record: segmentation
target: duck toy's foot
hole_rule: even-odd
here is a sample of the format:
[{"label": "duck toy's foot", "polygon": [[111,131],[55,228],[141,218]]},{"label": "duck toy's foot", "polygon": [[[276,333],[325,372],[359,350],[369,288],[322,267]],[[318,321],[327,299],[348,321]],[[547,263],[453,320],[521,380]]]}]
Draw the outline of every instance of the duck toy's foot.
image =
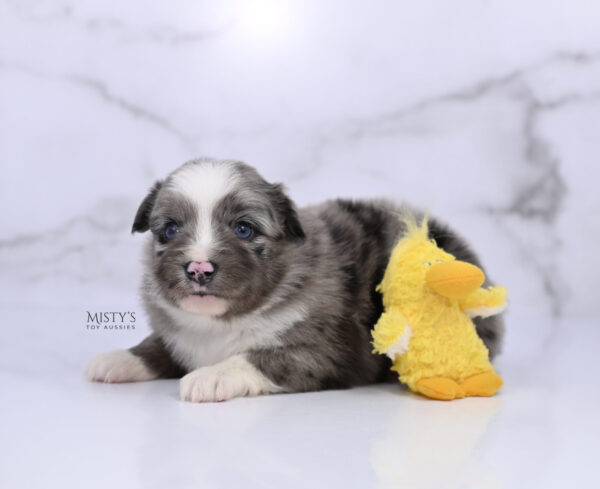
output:
[{"label": "duck toy's foot", "polygon": [[415,391],[427,397],[438,400],[450,400],[476,396],[485,397],[493,396],[503,385],[503,381],[501,377],[493,371],[489,371],[471,376],[459,384],[453,379],[445,377],[435,377],[425,378],[417,381],[414,387]]},{"label": "duck toy's foot", "polygon": [[493,371],[489,371],[471,376],[461,383],[460,386],[464,392],[465,396],[481,396],[486,397],[494,395],[503,385],[503,381],[501,377]]},{"label": "duck toy's foot", "polygon": [[438,400],[449,400],[463,398],[465,395],[460,385],[452,379],[444,377],[431,377],[422,379],[416,382],[414,390],[430,398]]}]

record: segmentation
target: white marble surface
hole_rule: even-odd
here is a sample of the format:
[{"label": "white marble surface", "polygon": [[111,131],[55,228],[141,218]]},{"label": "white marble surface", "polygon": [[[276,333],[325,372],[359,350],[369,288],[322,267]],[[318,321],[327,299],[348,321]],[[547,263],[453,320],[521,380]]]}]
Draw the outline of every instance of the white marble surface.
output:
[{"label": "white marble surface", "polygon": [[[593,410],[598,401],[593,354],[599,345],[600,305],[596,288],[600,231],[600,137],[600,7],[596,1],[429,1],[333,2],[235,1],[106,2],[59,0],[0,0],[0,273],[2,410],[0,440],[0,487],[79,486],[164,487],[174,480],[174,486],[231,487],[245,480],[257,487],[321,485],[320,480],[344,487],[392,487],[400,482],[435,486],[438,471],[450,471],[451,487],[562,487],[578,478],[579,487],[593,487],[593,455],[599,428]],[[286,182],[292,197],[302,205],[337,196],[386,196],[412,202],[449,221],[471,241],[482,256],[492,278],[509,288],[511,302],[506,350],[499,362],[507,384],[499,398],[438,405],[398,394],[393,387],[242,400],[215,406],[190,406],[176,402],[174,382],[123,386],[99,386],[82,383],[80,372],[88,356],[103,349],[130,346],[147,332],[137,298],[141,237],[128,234],[133,215],[148,187],[184,160],[201,155],[242,159],[256,166],[268,179]],[[140,319],[134,332],[87,331],[87,311],[136,311]],[[467,436],[454,447],[458,426]]]},{"label": "white marble surface", "polygon": [[[82,370],[87,358],[99,348],[109,348],[141,337],[142,331],[99,335],[69,326],[80,325],[80,314],[71,308],[46,307],[33,310],[13,307],[3,310],[4,330],[0,351],[0,383],[2,390],[0,425],[0,487],[5,488],[231,488],[401,488],[435,489],[472,488],[596,488],[600,482],[595,461],[600,450],[596,353],[600,337],[597,324],[583,320],[560,320],[554,325],[566,334],[553,335],[542,354],[531,355],[529,351],[513,347],[497,363],[506,385],[496,397],[443,402],[427,400],[402,391],[398,385],[382,385],[338,391],[243,398],[222,403],[198,404],[179,402],[176,380],[116,385],[94,384],[83,381]],[[526,328],[525,322],[513,322],[514,328]]]}]

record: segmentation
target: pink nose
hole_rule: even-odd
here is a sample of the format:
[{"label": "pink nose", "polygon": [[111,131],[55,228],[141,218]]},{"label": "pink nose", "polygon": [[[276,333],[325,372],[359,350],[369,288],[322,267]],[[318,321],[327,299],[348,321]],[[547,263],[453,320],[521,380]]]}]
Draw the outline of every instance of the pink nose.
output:
[{"label": "pink nose", "polygon": [[214,267],[212,263],[208,261],[203,262],[190,262],[187,267],[187,273],[210,273],[214,272]]},{"label": "pink nose", "polygon": [[200,285],[204,285],[210,281],[212,277],[215,272],[215,266],[211,261],[197,262],[189,262],[186,266],[186,273],[189,278],[194,281],[200,284]]}]

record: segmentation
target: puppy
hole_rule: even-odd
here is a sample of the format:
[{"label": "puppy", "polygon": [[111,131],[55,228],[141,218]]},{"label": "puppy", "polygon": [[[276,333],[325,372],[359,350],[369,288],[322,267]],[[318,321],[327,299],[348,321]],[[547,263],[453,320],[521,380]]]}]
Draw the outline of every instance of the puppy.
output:
[{"label": "puppy", "polygon": [[[365,201],[337,200],[298,210],[279,184],[268,184],[253,168],[241,162],[200,159],[185,164],[154,185],[137,211],[131,232],[152,233],[146,244],[142,296],[153,333],[138,345],[127,350],[112,351],[95,356],[87,366],[87,378],[101,382],[127,382],[180,377],[180,398],[191,402],[220,401],[240,396],[353,387],[397,378],[389,372],[390,359],[372,353],[370,332],[382,311],[382,299],[374,289],[381,280],[391,251],[402,231],[399,215],[417,211],[382,200]],[[428,220],[431,236],[440,246],[460,259],[482,266],[462,238],[433,219]],[[500,317],[475,318],[478,332],[493,357],[499,350],[503,328]]]}]

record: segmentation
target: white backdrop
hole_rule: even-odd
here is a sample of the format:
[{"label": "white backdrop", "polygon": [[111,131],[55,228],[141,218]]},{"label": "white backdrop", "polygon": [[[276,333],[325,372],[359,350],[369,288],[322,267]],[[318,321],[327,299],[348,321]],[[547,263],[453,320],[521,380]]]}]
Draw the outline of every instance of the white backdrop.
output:
[{"label": "white backdrop", "polygon": [[338,196],[386,196],[414,203],[447,220],[473,242],[493,279],[509,288],[512,314],[522,317],[564,315],[597,316],[600,311],[594,281],[600,262],[596,249],[600,231],[599,165],[600,143],[600,8],[595,1],[510,1],[262,2],[134,1],[123,2],[6,0],[0,4],[0,296],[5,305],[70,305],[82,308],[136,306],[141,237],[128,234],[134,214],[149,185],[186,160],[200,155],[241,159],[255,166],[270,180],[283,182],[300,205]]}]

